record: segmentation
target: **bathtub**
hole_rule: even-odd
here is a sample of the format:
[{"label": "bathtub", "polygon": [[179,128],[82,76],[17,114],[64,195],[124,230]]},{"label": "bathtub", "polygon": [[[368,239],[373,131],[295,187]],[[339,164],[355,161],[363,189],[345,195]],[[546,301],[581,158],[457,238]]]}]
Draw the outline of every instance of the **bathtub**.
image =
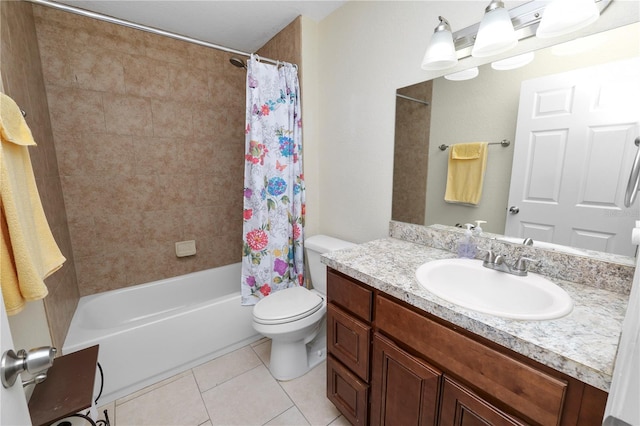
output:
[{"label": "bathtub", "polygon": [[[252,327],[252,307],[240,305],[240,289],[241,263],[230,265],[130,287],[82,297],[74,314],[62,351],[67,354],[96,344],[100,344],[98,360],[104,372],[104,387],[98,405],[106,404],[156,382],[232,351],[261,338]],[[99,374],[96,380],[96,395],[99,388]]]}]

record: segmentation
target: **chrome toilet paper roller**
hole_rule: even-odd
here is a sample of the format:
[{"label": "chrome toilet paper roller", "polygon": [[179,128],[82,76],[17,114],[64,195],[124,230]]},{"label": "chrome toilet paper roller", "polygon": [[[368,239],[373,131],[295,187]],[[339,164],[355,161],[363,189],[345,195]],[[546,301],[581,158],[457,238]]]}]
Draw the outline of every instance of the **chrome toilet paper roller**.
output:
[{"label": "chrome toilet paper roller", "polygon": [[46,372],[53,364],[57,350],[53,347],[47,346],[32,349],[28,351],[21,349],[16,354],[13,350],[9,350],[4,353],[0,361],[0,374],[2,385],[6,388],[13,386],[19,374],[25,371],[34,376],[32,379],[23,382],[23,386],[40,383],[46,379]]}]

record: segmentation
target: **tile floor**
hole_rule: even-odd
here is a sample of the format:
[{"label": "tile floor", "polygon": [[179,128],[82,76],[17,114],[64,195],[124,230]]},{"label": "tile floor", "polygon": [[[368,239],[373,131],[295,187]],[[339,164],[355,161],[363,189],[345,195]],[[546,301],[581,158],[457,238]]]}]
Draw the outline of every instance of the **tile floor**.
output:
[{"label": "tile floor", "polygon": [[107,408],[111,426],[144,425],[192,425],[196,426],[233,425],[321,425],[342,426],[350,424],[326,397],[326,363],[322,363],[302,377],[286,382],[277,381],[269,373],[268,367],[271,341],[266,338],[259,341],[148,387],[99,409],[100,414]]}]

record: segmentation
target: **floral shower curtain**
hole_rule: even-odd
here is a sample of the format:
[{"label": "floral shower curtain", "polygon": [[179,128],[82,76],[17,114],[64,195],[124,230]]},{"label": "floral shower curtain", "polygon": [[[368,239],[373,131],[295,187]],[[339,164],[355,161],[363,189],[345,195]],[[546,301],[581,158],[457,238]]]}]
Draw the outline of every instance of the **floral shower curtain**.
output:
[{"label": "floral shower curtain", "polygon": [[243,305],[251,305],[275,291],[304,284],[303,228],[304,224],[305,194],[302,166],[302,150],[299,84],[296,65],[285,64],[278,66],[262,63],[256,55],[252,55],[247,65],[245,152],[243,247],[241,291]]}]

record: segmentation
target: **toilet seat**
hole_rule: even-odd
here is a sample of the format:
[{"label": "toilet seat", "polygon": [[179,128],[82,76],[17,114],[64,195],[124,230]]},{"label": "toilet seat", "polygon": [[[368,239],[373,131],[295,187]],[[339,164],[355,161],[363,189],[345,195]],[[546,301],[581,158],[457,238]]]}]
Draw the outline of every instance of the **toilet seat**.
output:
[{"label": "toilet seat", "polygon": [[296,321],[311,315],[319,310],[323,305],[324,299],[318,294],[300,286],[297,286],[279,291],[261,300],[254,306],[253,315],[253,320],[258,323],[263,324],[281,324]]}]

